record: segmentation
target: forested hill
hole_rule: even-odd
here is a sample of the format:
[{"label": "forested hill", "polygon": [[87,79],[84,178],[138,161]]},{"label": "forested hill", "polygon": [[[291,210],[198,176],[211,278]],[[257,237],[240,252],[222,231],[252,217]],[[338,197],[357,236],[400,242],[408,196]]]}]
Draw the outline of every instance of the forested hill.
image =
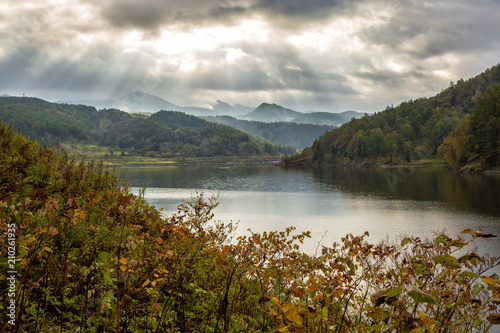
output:
[{"label": "forested hill", "polygon": [[[469,80],[460,79],[456,84],[452,83],[440,93],[430,98],[421,98],[404,102],[396,107],[388,107],[383,111],[354,120],[319,137],[312,146],[304,149],[301,154],[284,158],[285,164],[306,163],[327,165],[332,164],[357,165],[396,164],[412,162],[436,157],[438,148],[451,133],[455,130],[464,118],[472,126],[486,125],[467,139],[469,147],[485,144],[485,140],[496,140],[489,144],[488,153],[498,155],[498,113],[499,108],[489,108],[487,112],[477,111],[481,104],[490,105],[498,102],[498,88],[492,88],[500,83],[500,64]],[[443,148],[443,154],[447,153],[446,161],[453,166],[462,167],[470,161],[484,160],[473,154],[481,154],[485,150],[471,148],[466,151],[475,156],[461,157],[452,157],[453,153]],[[481,163],[476,165],[476,170],[498,167],[498,159],[487,157],[487,164]],[[459,132],[452,137],[462,137],[464,133],[472,131],[466,124]],[[454,158],[461,161],[456,165],[450,162]],[[456,143],[447,142],[449,147],[456,147]],[[487,116],[494,118],[488,119],[482,119]],[[483,93],[488,90],[488,94]]]},{"label": "forested hill", "polygon": [[107,147],[111,150],[118,150],[125,154],[158,157],[198,157],[221,156],[277,155],[295,152],[293,147],[279,146],[257,138],[228,126],[212,123],[180,112],[170,111],[161,111],[149,117],[131,114],[115,109],[108,109],[97,111],[94,107],[52,103],[36,98],[14,97],[0,97],[0,119],[33,139],[38,139],[40,144],[58,147],[61,143],[77,144],[93,144]]},{"label": "forested hill", "polygon": [[500,166],[500,85],[495,85],[491,87],[479,98],[477,107],[466,117],[461,122],[457,129],[448,135],[444,142],[438,149],[439,153],[445,160],[447,164],[457,170],[466,171],[472,171],[496,168]]}]

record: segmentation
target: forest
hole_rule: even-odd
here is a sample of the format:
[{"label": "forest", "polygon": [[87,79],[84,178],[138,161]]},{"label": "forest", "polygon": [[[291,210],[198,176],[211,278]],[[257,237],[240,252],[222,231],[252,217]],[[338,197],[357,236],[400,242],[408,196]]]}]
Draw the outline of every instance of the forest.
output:
[{"label": "forest", "polygon": [[500,110],[498,106],[500,75],[500,66],[496,65],[477,76],[468,80],[461,79],[433,97],[406,101],[395,107],[388,107],[384,110],[352,121],[319,137],[311,146],[304,149],[300,154],[284,157],[283,162],[288,165],[300,163],[326,165],[338,164],[347,165],[388,165],[413,163],[427,159],[443,159],[450,167],[458,170],[479,171],[499,167],[499,128]]},{"label": "forest", "polygon": [[41,145],[60,147],[61,143],[72,144],[94,144],[108,148],[111,152],[116,151],[123,155],[136,155],[167,158],[186,157],[235,156],[281,155],[293,153],[297,150],[291,146],[280,146],[227,126],[213,123],[176,111],[159,111],[149,117],[137,114],[131,114],[115,109],[105,109],[98,111],[93,107],[88,106],[51,103],[37,98],[15,97],[0,97],[0,119],[32,138],[36,138]]},{"label": "forest", "polygon": [[252,121],[239,119],[229,116],[208,116],[202,118],[208,121],[224,124],[244,131],[253,134],[280,145],[292,145],[299,149],[302,149],[312,144],[316,138],[328,131],[333,130],[336,126],[321,125],[313,124],[301,124],[293,122],[270,122]]},{"label": "forest", "polygon": [[367,241],[368,235],[347,235],[338,243],[323,247],[316,256],[301,252],[300,245],[310,232],[296,233],[293,226],[281,231],[249,232],[248,236],[234,237],[235,225],[214,220],[213,209],[218,205],[215,197],[206,198],[201,192],[178,207],[178,214],[166,216],[145,201],[144,190],[137,196],[131,194],[111,170],[96,162],[77,161],[65,153],[39,145],[0,121],[0,230],[7,241],[0,242],[0,264],[10,270],[0,270],[0,288],[5,292],[0,303],[0,332],[355,332],[488,332],[492,326],[500,324],[500,280],[491,270],[500,264],[498,257],[477,254],[475,242],[491,235],[467,229],[456,239],[440,233],[430,240],[409,236],[390,242],[374,244]]}]

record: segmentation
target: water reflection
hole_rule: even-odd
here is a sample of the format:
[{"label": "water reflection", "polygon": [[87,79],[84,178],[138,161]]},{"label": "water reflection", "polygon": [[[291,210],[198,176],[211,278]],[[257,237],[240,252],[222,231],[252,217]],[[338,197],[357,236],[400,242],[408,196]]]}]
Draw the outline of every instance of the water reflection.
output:
[{"label": "water reflection", "polygon": [[457,175],[441,167],[405,169],[351,168],[342,167],[332,168],[294,168],[284,169],[269,165],[236,165],[229,167],[199,166],[180,167],[176,166],[152,168],[120,168],[116,171],[133,186],[219,190],[252,191],[305,192],[326,192],[339,191],[353,195],[374,196],[384,199],[426,201],[447,203],[459,210],[499,217],[500,213],[500,175]]},{"label": "water reflection", "polygon": [[[500,216],[500,175],[464,175],[452,173],[445,168],[440,167],[407,169],[402,171],[397,168],[386,169],[372,168],[351,168],[340,167],[331,169],[321,168],[311,169],[315,182],[326,184],[332,188],[359,195],[373,195],[387,199],[426,201],[434,201],[452,204],[458,209],[485,215]],[[304,172],[302,169],[296,172]]]},{"label": "water reflection", "polygon": [[[401,175],[398,169],[352,168],[341,168],[323,169],[318,168],[288,169],[267,165],[237,166],[223,168],[211,166],[140,168],[122,168],[117,170],[119,175],[127,179],[137,192],[141,186],[147,186],[146,200],[169,214],[174,213],[181,202],[190,198],[197,189],[203,191],[208,195],[218,192],[220,205],[215,212],[216,218],[225,222],[239,221],[238,234],[243,235],[249,227],[256,232],[284,229],[289,226],[294,226],[300,231],[311,231],[313,238],[304,244],[304,251],[313,253],[320,242],[326,245],[339,241],[346,233],[361,234],[365,231],[370,231],[370,241],[375,242],[388,238],[394,240],[401,235],[414,235],[423,238],[433,237],[436,232],[446,231],[451,235],[457,235],[465,228],[480,229],[486,232],[500,233],[499,176],[469,175],[456,175],[443,168],[432,168],[414,169],[408,177],[394,178]],[[481,245],[483,251],[499,254],[498,240],[494,240]],[[403,179],[392,185],[387,179]]]}]

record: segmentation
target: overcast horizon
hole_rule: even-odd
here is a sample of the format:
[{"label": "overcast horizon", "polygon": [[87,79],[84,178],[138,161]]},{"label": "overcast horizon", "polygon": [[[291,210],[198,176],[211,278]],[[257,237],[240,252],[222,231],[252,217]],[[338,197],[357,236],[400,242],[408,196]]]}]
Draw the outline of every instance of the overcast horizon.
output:
[{"label": "overcast horizon", "polygon": [[94,0],[50,0],[42,2],[18,0],[4,0],[0,6],[0,94],[35,96],[53,101],[61,100],[114,99],[137,90],[149,93],[181,106],[209,107],[218,101],[255,107],[263,103],[274,103],[300,111],[321,111],[340,112],[346,110],[369,112],[379,111],[392,104],[396,105],[405,100],[433,96],[453,82],[475,76],[500,62],[500,0],[465,1],[359,0],[208,0],[167,1],[163,0],[113,0],[105,2]]}]

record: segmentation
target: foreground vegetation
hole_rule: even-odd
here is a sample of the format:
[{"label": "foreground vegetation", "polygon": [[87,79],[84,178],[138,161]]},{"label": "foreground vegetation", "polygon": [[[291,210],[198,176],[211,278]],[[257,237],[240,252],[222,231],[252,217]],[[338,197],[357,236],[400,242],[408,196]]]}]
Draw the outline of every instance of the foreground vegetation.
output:
[{"label": "foreground vegetation", "polygon": [[[313,256],[300,252],[299,245],[310,233],[296,234],[292,228],[232,239],[234,225],[213,221],[213,211],[217,204],[215,198],[204,198],[202,194],[179,206],[178,215],[166,217],[146,203],[142,195],[133,196],[109,170],[96,163],[77,162],[65,154],[42,148],[0,122],[0,228],[3,235],[15,234],[17,280],[14,296],[7,296],[10,276],[5,268],[0,273],[0,287],[4,296],[0,305],[0,331],[21,332],[378,332],[459,332],[488,331],[493,324],[500,324],[500,280],[490,269],[500,264],[496,257],[476,254],[473,240],[485,234],[475,234],[467,229],[459,239],[437,234],[435,239],[425,241],[415,237],[404,238],[399,244],[371,244],[366,241],[367,234],[360,236],[346,235],[339,244],[323,248],[321,255]],[[0,255],[2,267],[7,267],[10,244],[1,241]],[[7,315],[11,300],[15,299],[15,326]]]},{"label": "foreground vegetation", "polygon": [[[467,81],[462,79],[433,97],[407,101],[395,107],[388,107],[383,111],[352,121],[319,137],[311,147],[306,148],[299,154],[282,159],[284,163],[290,165],[301,163],[329,165],[333,164],[354,165],[393,165],[406,164],[436,156],[444,159],[449,166],[457,170],[479,171],[490,169],[500,168],[500,109],[498,105],[500,98],[500,64]],[[438,149],[445,141],[445,145],[440,150],[438,156]]]}]

